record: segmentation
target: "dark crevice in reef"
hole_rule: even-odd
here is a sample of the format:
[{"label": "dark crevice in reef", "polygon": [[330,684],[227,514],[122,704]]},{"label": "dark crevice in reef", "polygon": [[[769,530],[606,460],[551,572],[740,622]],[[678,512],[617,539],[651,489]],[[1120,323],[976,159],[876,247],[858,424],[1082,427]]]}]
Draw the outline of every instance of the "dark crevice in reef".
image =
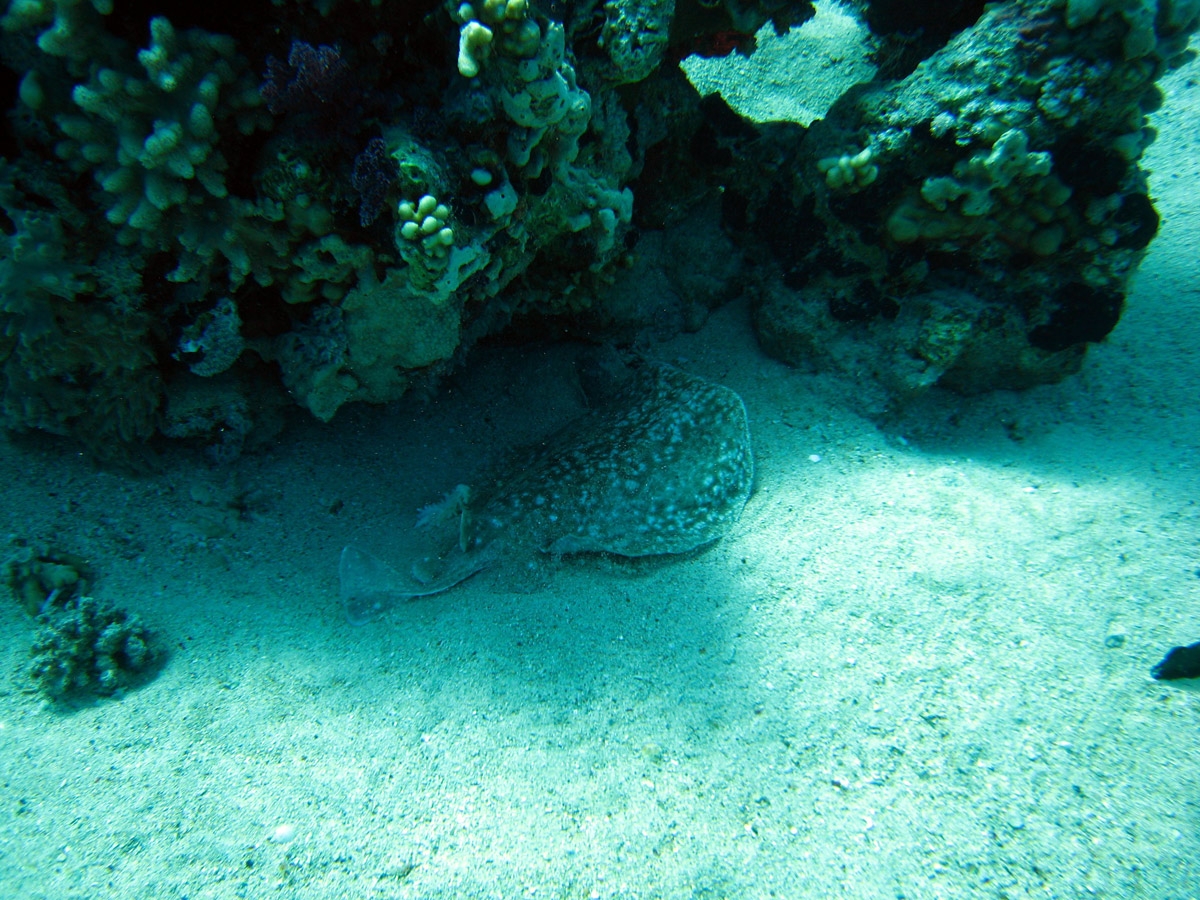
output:
[{"label": "dark crevice in reef", "polygon": [[861,5],[862,15],[873,34],[880,39],[874,60],[879,69],[879,78],[887,80],[900,79],[912,72],[920,62],[939,50],[957,33],[974,25],[984,11],[986,3],[979,0],[935,0],[931,2],[914,3],[907,0],[865,0]]},{"label": "dark crevice in reef", "polygon": [[1115,327],[1120,317],[1124,302],[1124,294],[1095,288],[1075,282],[1062,288],[1055,298],[1057,306],[1047,322],[1032,329],[1028,337],[1034,347],[1056,353],[1081,342],[1097,342],[1104,339]]}]

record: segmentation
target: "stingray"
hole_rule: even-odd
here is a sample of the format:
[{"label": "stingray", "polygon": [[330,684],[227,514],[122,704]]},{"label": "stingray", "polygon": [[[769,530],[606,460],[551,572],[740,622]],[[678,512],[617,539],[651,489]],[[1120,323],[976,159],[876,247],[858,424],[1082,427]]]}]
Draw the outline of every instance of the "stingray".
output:
[{"label": "stingray", "polygon": [[350,623],[363,624],[393,602],[441,593],[493,564],[534,552],[554,556],[584,553],[610,554],[632,558],[684,554],[717,541],[736,524],[751,492],[753,461],[745,407],[738,393],[664,363],[644,364],[607,403],[586,412],[524,454],[519,454],[476,486],[456,485],[442,500],[421,510],[408,544],[410,564],[395,567],[350,545],[343,550],[340,565],[341,598]]}]

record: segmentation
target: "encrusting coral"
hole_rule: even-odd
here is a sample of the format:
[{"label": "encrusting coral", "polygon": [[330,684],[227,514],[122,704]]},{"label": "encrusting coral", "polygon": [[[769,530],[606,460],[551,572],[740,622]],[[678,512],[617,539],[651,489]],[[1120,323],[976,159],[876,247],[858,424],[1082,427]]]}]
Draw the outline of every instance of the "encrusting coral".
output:
[{"label": "encrusting coral", "polygon": [[[770,287],[757,311],[757,324],[770,351],[796,363],[840,366],[878,370],[900,396],[931,383],[971,392],[1056,381],[1079,367],[1087,343],[1100,340],[1117,324],[1130,277],[1159,225],[1138,159],[1154,135],[1145,118],[1163,101],[1155,79],[1185,59],[1188,38],[1200,22],[1200,3],[1188,0],[1013,0],[980,8],[975,24],[952,34],[909,71],[853,88],[804,135],[793,157],[792,177],[771,198],[787,192],[790,217],[818,222],[815,239],[794,252],[779,243],[786,280],[800,288],[794,295]],[[927,352],[934,332],[938,352]],[[923,372],[909,371],[915,359]]]},{"label": "encrusting coral", "polygon": [[138,617],[87,594],[93,575],[88,565],[78,556],[26,543],[20,543],[0,567],[0,575],[14,597],[39,624],[30,652],[32,660],[26,671],[35,686],[55,702],[79,700],[96,695],[111,695],[147,679],[164,659],[163,649]]},{"label": "encrusting coral", "polygon": [[[813,126],[755,128],[713,98],[699,98],[675,65],[684,56],[751,52],[761,26],[783,32],[814,14],[808,0],[583,0],[439,0],[388,4],[317,0],[255,6],[224,19],[196,5],[167,3],[152,16],[115,9],[111,0],[11,0],[0,22],[0,56],[18,83],[0,175],[0,424],[72,435],[108,459],[158,433],[179,438],[236,418],[239,448],[273,417],[254,397],[290,398],[326,421],[349,402],[386,402],[459,366],[476,342],[519,321],[544,319],[592,338],[625,334],[642,316],[617,291],[639,271],[639,239],[651,250],[702,208],[742,250],[759,247],[796,294],[761,284],[757,321],[769,347],[794,362],[818,344],[808,327],[874,343],[881,369],[900,372],[927,349],[927,372],[894,381],[981,390],[1062,378],[1118,320],[1127,283],[1158,224],[1138,159],[1154,135],[1145,118],[1163,100],[1155,82],[1182,59],[1200,17],[1200,0],[1022,0],[962,7],[948,23],[893,0],[859,0],[885,63],[878,80],[853,87]],[[192,417],[197,379],[219,379],[222,414]],[[671,320],[692,322],[708,305],[683,298],[691,312]],[[819,297],[820,315],[796,307]]]},{"label": "encrusting coral", "polygon": [[136,617],[104,601],[79,594],[62,601],[57,593],[46,599],[38,619],[40,626],[32,644],[29,675],[36,686],[52,700],[62,701],[94,695],[111,695],[135,685],[147,676],[161,660],[162,652],[156,645],[150,632]]}]

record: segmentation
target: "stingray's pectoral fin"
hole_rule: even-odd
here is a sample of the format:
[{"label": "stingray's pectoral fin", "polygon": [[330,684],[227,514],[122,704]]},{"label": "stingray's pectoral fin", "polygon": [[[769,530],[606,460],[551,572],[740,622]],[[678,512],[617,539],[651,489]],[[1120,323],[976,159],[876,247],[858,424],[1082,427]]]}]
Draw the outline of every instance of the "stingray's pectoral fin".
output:
[{"label": "stingray's pectoral fin", "polygon": [[379,559],[352,546],[346,546],[342,553],[339,568],[341,599],[349,622],[354,625],[364,624],[393,603],[441,593],[491,564],[494,556],[487,552],[471,556],[455,553],[449,561],[436,557],[426,557],[413,562],[411,575],[406,575]]},{"label": "stingray's pectoral fin", "polygon": [[413,595],[406,587],[406,579],[401,574],[378,558],[347,545],[342,552],[339,567],[340,595],[349,623],[356,625],[364,624],[393,602],[408,599]]}]

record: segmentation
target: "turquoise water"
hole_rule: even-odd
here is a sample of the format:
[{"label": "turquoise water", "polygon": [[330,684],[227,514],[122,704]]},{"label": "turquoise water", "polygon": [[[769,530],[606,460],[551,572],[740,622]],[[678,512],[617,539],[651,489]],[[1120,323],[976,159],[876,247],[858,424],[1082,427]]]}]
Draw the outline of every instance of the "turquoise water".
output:
[{"label": "turquoise water", "polygon": [[737,522],[711,547],[665,559],[526,553],[518,566],[491,566],[443,592],[390,606],[361,626],[348,623],[339,595],[338,558],[348,544],[400,559],[419,512],[587,411],[576,372],[582,344],[540,340],[481,347],[429,397],[409,395],[386,405],[347,404],[329,424],[297,412],[270,443],[218,464],[182,441],[158,446],[157,468],[136,475],[95,465],[72,443],[37,431],[0,442],[1,526],[16,557],[31,547],[89,576],[88,593],[136,615],[154,635],[159,663],[116,695],[51,701],[28,674],[36,623],[19,602],[0,603],[0,898],[937,898],[1088,897],[1192,900],[1200,896],[1200,693],[1193,681],[1154,681],[1149,671],[1170,647],[1200,640],[1200,542],[1197,281],[1197,70],[1194,63],[1168,76],[1158,138],[1143,160],[1162,221],[1113,335],[1090,349],[1082,371],[1058,384],[968,398],[934,394],[887,418],[863,415],[865,386],[844,373],[800,371],[763,355],[745,295],[720,306],[699,329],[654,341],[651,355],[736,392],[745,405],[754,451],[755,488]]},{"label": "turquoise water", "polygon": [[[568,896],[990,896],[1000,891],[1186,897],[1195,881],[1196,694],[1148,676],[1163,650],[1196,634],[1191,411],[1151,406],[1155,376],[1116,337],[1079,380],[1032,394],[983,402],[919,438],[881,431],[823,398],[819,385],[757,354],[738,308],[671,348],[743,393],[755,433],[759,483],[737,529],[709,552],[681,563],[648,567],[595,560],[555,563],[508,582],[481,575],[444,594],[402,606],[358,629],[347,624],[337,599],[337,555],[344,542],[370,540],[383,549],[409,526],[429,484],[480,461],[479,407],[451,401],[416,420],[404,409],[359,412],[338,428],[299,425],[275,451],[214,470],[169,455],[162,474],[137,480],[101,473],[53,446],[8,446],[9,530],[47,534],[84,551],[104,574],[94,590],[131,608],[169,640],[170,658],[157,678],[121,698],[63,712],[47,707],[14,674],[4,695],[0,753],[9,806],[3,821],[3,878],[13,896],[519,896],[524,892]],[[6,666],[13,673],[26,652],[30,623],[6,605]],[[251,485],[262,496],[251,513],[230,513],[232,499]],[[552,354],[507,365],[535,368],[535,385],[560,362]],[[1026,438],[1014,443],[1000,416],[1019,418]]]}]

